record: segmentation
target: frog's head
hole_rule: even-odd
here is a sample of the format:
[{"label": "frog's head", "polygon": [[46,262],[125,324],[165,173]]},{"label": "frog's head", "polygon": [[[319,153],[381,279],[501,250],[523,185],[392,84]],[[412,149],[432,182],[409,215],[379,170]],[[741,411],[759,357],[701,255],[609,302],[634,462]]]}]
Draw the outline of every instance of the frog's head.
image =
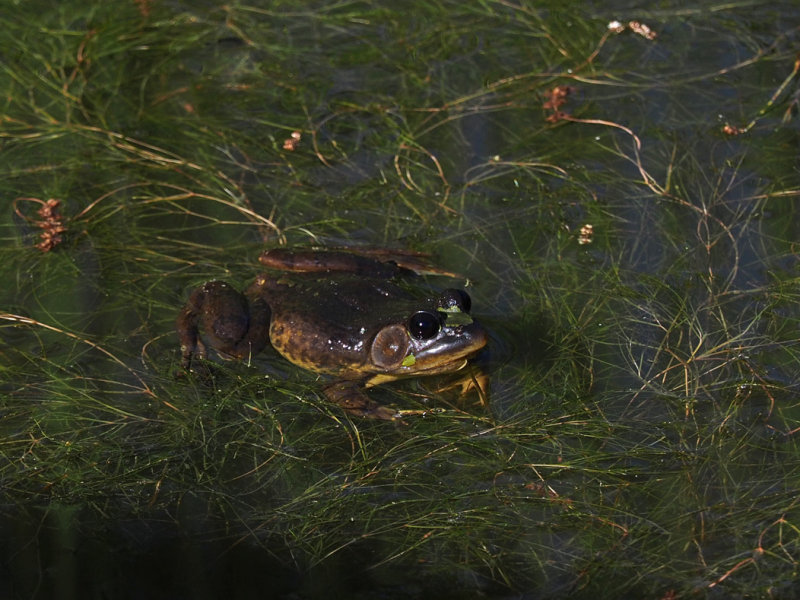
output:
[{"label": "frog's head", "polygon": [[434,308],[413,312],[402,321],[389,324],[380,329],[372,340],[368,359],[369,369],[376,374],[368,383],[371,385],[402,377],[454,372],[464,367],[468,359],[486,345],[488,337],[484,328],[469,315],[470,297],[462,290],[450,289],[442,293],[436,301]]}]

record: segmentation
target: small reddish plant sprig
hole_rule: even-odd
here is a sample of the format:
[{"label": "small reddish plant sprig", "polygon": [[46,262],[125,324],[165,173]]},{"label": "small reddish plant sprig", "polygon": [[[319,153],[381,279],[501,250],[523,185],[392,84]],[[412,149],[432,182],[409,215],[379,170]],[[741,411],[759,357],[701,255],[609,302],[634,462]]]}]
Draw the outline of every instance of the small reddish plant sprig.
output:
[{"label": "small reddish plant sprig", "polygon": [[564,85],[558,85],[548,92],[548,99],[544,102],[542,106],[545,111],[552,111],[545,119],[549,122],[555,123],[564,119],[569,114],[559,109],[567,102],[568,96],[575,91],[575,87]]},{"label": "small reddish plant sprig", "polygon": [[140,14],[143,18],[147,18],[151,15],[152,2],[151,0],[133,0]]},{"label": "small reddish plant sprig", "polygon": [[[14,200],[14,209],[17,215],[24,220],[37,226],[42,230],[40,234],[41,241],[34,246],[44,253],[50,251],[63,241],[63,235],[67,230],[63,216],[60,212],[61,200],[51,198],[45,201],[36,198],[22,197]],[[37,219],[29,216],[20,210],[20,202],[28,202],[40,204],[40,208],[36,211],[40,219]]]},{"label": "small reddish plant sprig", "polygon": [[302,135],[299,131],[293,131],[290,135],[290,137],[285,139],[283,145],[283,149],[289,151],[293,151],[297,148],[300,143]]}]

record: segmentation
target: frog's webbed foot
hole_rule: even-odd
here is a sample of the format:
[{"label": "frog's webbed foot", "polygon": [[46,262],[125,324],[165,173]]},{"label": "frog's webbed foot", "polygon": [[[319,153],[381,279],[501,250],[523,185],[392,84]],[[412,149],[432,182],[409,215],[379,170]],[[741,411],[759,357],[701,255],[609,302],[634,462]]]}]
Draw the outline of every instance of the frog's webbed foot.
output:
[{"label": "frog's webbed foot", "polygon": [[206,351],[203,343],[199,336],[199,329],[203,330],[209,345],[224,356],[241,359],[257,354],[265,347],[268,337],[270,312],[265,302],[258,296],[245,296],[223,281],[211,281],[194,290],[177,318],[176,327],[181,347],[181,366],[189,371],[193,357],[205,358]]},{"label": "frog's webbed foot", "polygon": [[445,385],[439,386],[434,390],[436,394],[440,394],[454,390],[458,390],[458,396],[463,399],[472,392],[476,394],[480,405],[485,408],[488,406],[488,401],[489,387],[490,383],[488,374],[478,365],[469,365],[466,369],[459,372],[459,376],[451,378]]},{"label": "frog's webbed foot", "polygon": [[369,398],[359,384],[353,381],[336,381],[324,387],[324,393],[327,399],[349,413],[358,416],[371,419],[401,421],[397,411],[382,405]]}]

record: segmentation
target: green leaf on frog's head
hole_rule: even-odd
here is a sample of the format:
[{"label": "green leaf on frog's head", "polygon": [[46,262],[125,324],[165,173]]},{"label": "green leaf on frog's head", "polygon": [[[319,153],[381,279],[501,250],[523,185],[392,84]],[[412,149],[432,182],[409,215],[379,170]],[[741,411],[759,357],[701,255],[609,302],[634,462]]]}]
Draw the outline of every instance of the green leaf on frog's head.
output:
[{"label": "green leaf on frog's head", "polygon": [[448,309],[441,308],[436,309],[446,315],[445,327],[454,327],[468,325],[472,323],[473,321],[472,317],[467,313],[463,312],[457,307],[449,307]]}]

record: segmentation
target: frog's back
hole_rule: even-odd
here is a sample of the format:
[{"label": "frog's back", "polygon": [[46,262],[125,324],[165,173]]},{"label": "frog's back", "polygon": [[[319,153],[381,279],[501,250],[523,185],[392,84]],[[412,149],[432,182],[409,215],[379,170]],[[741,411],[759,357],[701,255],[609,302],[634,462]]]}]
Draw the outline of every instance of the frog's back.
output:
[{"label": "frog's back", "polygon": [[295,274],[273,278],[260,276],[255,285],[261,288],[260,294],[271,308],[270,341],[274,348],[290,361],[310,370],[333,374],[357,374],[367,369],[370,344],[376,333],[387,324],[405,319],[412,307],[419,307],[420,301],[392,282],[381,278],[359,277],[334,273],[322,277],[312,274]]}]

